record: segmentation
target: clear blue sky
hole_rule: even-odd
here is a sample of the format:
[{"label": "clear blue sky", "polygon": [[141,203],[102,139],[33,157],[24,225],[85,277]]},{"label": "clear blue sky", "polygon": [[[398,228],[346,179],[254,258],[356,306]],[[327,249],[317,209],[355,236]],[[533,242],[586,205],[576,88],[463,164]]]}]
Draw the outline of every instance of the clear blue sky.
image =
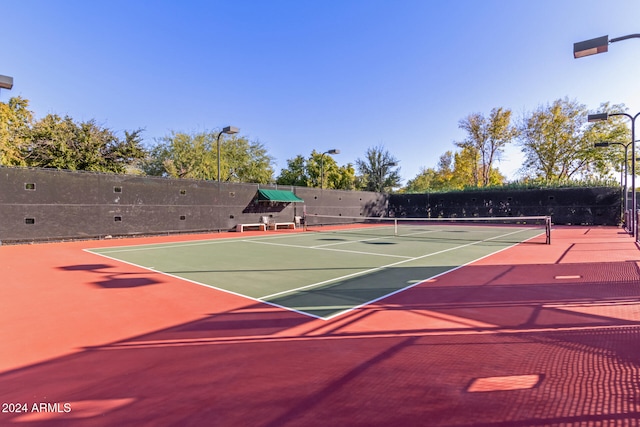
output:
[{"label": "clear blue sky", "polygon": [[[559,98],[575,99],[595,111],[601,102],[624,103],[633,115],[640,110],[640,38],[612,44],[606,54],[573,60],[572,43],[604,35],[615,37],[640,32],[640,0],[605,2],[598,0],[218,0],[196,1],[80,0],[2,0],[0,20],[0,73],[14,77],[13,91],[0,91],[0,101],[17,95],[28,99],[37,119],[51,112],[81,120],[91,120],[118,132],[143,128],[146,143],[174,132],[197,132],[231,125],[239,127],[243,136],[262,143],[276,160],[277,172],[299,153],[306,157],[314,150],[341,149],[335,160],[341,165],[363,158],[368,147],[383,146],[399,160],[404,182],[415,177],[423,167],[435,167],[440,156],[465,137],[457,123],[472,112],[487,114],[496,106],[511,109],[516,117]],[[512,179],[520,163],[519,149],[509,150],[498,168]]]}]

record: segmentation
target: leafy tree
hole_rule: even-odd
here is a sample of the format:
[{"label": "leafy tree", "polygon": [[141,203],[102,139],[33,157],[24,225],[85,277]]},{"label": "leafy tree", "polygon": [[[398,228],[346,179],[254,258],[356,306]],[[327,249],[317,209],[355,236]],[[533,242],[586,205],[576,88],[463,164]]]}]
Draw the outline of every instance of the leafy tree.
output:
[{"label": "leafy tree", "polygon": [[63,118],[54,114],[50,114],[34,124],[27,134],[26,141],[22,149],[26,165],[37,167],[122,173],[126,172],[128,167],[144,157],[145,153],[141,145],[140,130],[125,133],[125,140],[121,140],[109,129],[100,127],[92,120],[86,122],[76,123],[67,115]]},{"label": "leafy tree", "polygon": [[[542,180],[548,183],[556,183],[577,178],[591,178],[603,173],[610,164],[604,151],[594,147],[594,142],[617,140],[629,134],[623,122],[613,117],[607,122],[588,124],[586,120],[587,110],[585,106],[565,98],[557,100],[546,106],[542,106],[524,118],[520,126],[521,144],[525,156],[524,169],[528,177]],[[609,109],[608,104],[603,104],[602,108]]]},{"label": "leafy tree", "polygon": [[[413,179],[409,181],[403,191],[411,193],[416,193],[434,191],[443,191],[460,190],[468,187],[472,187],[476,186],[475,176],[478,169],[478,165],[477,152],[471,147],[465,147],[457,152],[448,151],[440,157],[437,168],[425,168]],[[491,168],[488,173],[487,185],[498,185],[503,183],[505,178],[497,169]]]},{"label": "leafy tree", "polygon": [[[589,171],[585,177],[589,179],[604,180],[611,178],[611,171],[621,172],[624,170],[625,150],[626,146],[628,172],[630,173],[631,159],[631,147],[630,142],[631,138],[628,126],[628,120],[620,116],[610,116],[608,120],[591,123],[589,126],[588,138],[594,144],[600,142],[604,142],[615,143],[607,148],[598,148],[594,151],[592,160],[589,165]],[[602,103],[597,111],[611,113],[621,113],[625,111],[626,107],[620,104],[611,106],[609,103]]]},{"label": "leafy tree", "polygon": [[310,156],[306,160],[301,154],[292,159],[287,160],[287,168],[282,170],[276,181],[278,184],[287,185],[293,185],[322,188],[351,190],[356,188],[355,168],[350,164],[343,166],[339,166],[333,157],[313,150]]},{"label": "leafy tree", "polygon": [[282,170],[276,180],[276,184],[283,185],[307,186],[308,182],[308,177],[306,171],[306,159],[301,155],[297,155],[295,158],[287,160],[287,168]]},{"label": "leafy tree", "polygon": [[[476,171],[482,166],[478,164],[477,152],[471,148],[467,147],[454,154],[454,166],[451,183],[451,188],[456,189],[463,189],[469,187],[477,187],[475,176]],[[503,184],[506,178],[495,168],[491,168],[487,171],[482,172],[484,186],[494,186]]]},{"label": "leafy tree", "polygon": [[400,168],[397,167],[398,161],[386,150],[382,146],[374,147],[368,149],[364,160],[360,159],[356,160],[356,165],[360,174],[365,191],[387,192],[400,185],[401,179],[399,173]]},{"label": "leafy tree", "polygon": [[[149,157],[143,165],[143,170],[149,175],[208,180],[216,180],[218,175],[218,150],[217,141],[219,134],[215,132],[203,132],[191,134],[171,132],[171,135],[160,139],[155,146],[151,148]],[[226,137],[220,134],[220,181],[267,183],[272,182],[273,173],[272,160],[263,145],[257,142],[249,142],[245,137]]]},{"label": "leafy tree", "polygon": [[479,113],[471,114],[459,122],[459,127],[467,132],[467,136],[464,141],[456,143],[457,146],[468,151],[468,154],[473,156],[477,159],[472,162],[472,180],[474,186],[485,186],[490,185],[495,176],[493,165],[500,158],[505,146],[512,142],[517,136],[517,129],[511,123],[511,111],[500,108],[493,108],[488,118]]},{"label": "leafy tree", "polygon": [[336,161],[332,156],[313,150],[309,158],[306,163],[307,174],[308,178],[308,186],[322,188],[335,189],[336,182],[340,182],[341,171]]},{"label": "leafy tree", "polygon": [[149,175],[208,180],[217,180],[217,164],[215,140],[211,134],[207,133],[191,134],[172,132],[170,136],[166,136],[156,141],[156,145],[151,148],[149,157],[143,165],[143,170]]},{"label": "leafy tree", "polygon": [[225,140],[221,148],[222,152],[221,157],[221,180],[225,181],[234,182],[272,183],[274,171],[272,166],[273,158],[269,156],[264,146],[258,142],[250,142],[245,138],[238,138],[234,136]]},{"label": "leafy tree", "polygon": [[356,175],[356,171],[353,165],[349,163],[349,164],[342,166],[338,167],[338,174],[330,176],[331,180],[327,184],[332,186],[330,188],[345,190],[354,190],[358,189],[357,184]]},{"label": "leafy tree", "polygon": [[121,169],[127,173],[142,173],[140,167],[144,159],[147,155],[146,151],[143,147],[143,142],[141,134],[143,130],[139,129],[134,131],[124,131],[125,135],[125,139],[119,145],[115,147],[112,153],[110,154],[112,162],[117,165],[120,165]]},{"label": "leafy tree", "polygon": [[478,187],[478,152],[471,147],[464,147],[459,151],[454,153],[454,165],[452,177],[450,184],[450,189],[462,189],[466,187]]},{"label": "leafy tree", "polygon": [[408,181],[406,185],[402,190],[402,192],[411,193],[425,193],[431,191],[437,191],[438,189],[436,183],[438,179],[438,171],[434,168],[422,168],[419,174],[414,178]]},{"label": "leafy tree", "polygon": [[33,113],[28,109],[29,101],[20,97],[14,97],[9,99],[8,103],[4,103],[0,102],[0,165],[26,165],[21,151],[26,142],[27,135],[33,121]]},{"label": "leafy tree", "polygon": [[454,155],[452,151],[448,151],[439,158],[438,168],[423,168],[419,174],[412,180],[408,181],[404,189],[405,192],[414,193],[421,193],[431,191],[444,191],[452,189],[453,181],[453,163]]}]

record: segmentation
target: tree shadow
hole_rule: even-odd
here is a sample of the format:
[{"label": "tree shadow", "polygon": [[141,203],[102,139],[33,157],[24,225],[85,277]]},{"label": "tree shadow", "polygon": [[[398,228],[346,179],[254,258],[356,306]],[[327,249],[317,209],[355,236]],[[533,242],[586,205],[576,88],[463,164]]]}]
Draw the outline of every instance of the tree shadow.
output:
[{"label": "tree shadow", "polygon": [[103,280],[92,281],[92,285],[105,289],[133,288],[153,285],[161,282],[160,281],[150,277],[153,273],[148,272],[136,273],[128,273],[119,272],[117,265],[101,264],[81,264],[75,265],[57,267],[61,270],[73,272],[88,271],[96,274],[98,278]]}]

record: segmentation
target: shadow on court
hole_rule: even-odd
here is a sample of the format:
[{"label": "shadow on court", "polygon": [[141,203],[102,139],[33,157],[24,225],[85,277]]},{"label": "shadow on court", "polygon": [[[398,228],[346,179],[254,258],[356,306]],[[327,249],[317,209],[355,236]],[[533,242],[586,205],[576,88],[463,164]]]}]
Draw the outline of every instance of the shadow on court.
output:
[{"label": "shadow on court", "polygon": [[[2,402],[34,402],[69,403],[71,410],[0,414],[2,425],[91,426],[131,425],[298,426],[348,425],[353,426],[480,426],[633,425],[640,417],[640,292],[637,249],[627,248],[623,258],[601,253],[598,262],[575,261],[574,253],[587,250],[585,236],[576,237],[577,230],[561,235],[553,254],[534,253],[518,247],[448,273],[377,302],[326,321],[247,300],[234,306],[215,303],[220,293],[199,286],[196,291],[181,284],[172,288],[172,297],[193,295],[192,307],[206,294],[215,309],[189,320],[119,340],[78,348],[76,352],[0,373],[0,395]],[[170,311],[174,302],[167,302],[163,280],[148,271],[148,279],[158,281],[157,286],[113,289],[86,287],[89,294],[119,292],[121,298],[143,296]],[[123,277],[111,267],[92,268],[88,281],[103,282],[102,276]],[[606,247],[609,235],[602,232],[598,245]],[[89,319],[92,307],[78,307]],[[127,316],[113,311],[112,316]]]},{"label": "shadow on court", "polygon": [[77,271],[85,271],[95,273],[101,279],[92,283],[96,286],[108,289],[123,288],[131,288],[151,285],[159,283],[157,279],[150,278],[148,273],[124,273],[120,272],[112,273],[110,271],[114,266],[107,264],[88,264],[83,265],[61,266],[61,270],[72,272]]}]

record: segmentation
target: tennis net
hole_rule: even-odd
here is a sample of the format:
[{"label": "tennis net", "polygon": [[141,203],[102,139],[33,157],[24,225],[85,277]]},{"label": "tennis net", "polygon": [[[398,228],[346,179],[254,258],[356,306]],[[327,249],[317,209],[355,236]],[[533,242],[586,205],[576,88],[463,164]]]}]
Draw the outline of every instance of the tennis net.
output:
[{"label": "tennis net", "polygon": [[520,230],[533,230],[544,236],[544,243],[551,244],[551,216],[491,217],[413,218],[369,217],[357,217],[310,214],[306,213],[304,221],[306,231],[327,232],[341,232],[360,233],[370,235],[406,237],[417,237],[429,235],[431,239],[434,232],[451,233],[459,233],[469,231],[491,230],[499,235],[508,235],[515,234]]}]

